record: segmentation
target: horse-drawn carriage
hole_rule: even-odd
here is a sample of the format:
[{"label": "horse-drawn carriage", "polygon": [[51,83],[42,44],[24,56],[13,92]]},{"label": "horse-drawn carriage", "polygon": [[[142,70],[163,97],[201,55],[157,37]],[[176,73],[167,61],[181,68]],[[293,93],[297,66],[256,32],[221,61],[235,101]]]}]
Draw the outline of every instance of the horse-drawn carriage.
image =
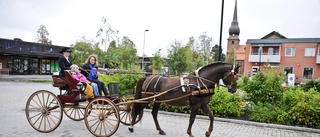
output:
[{"label": "horse-drawn carriage", "polygon": [[[114,134],[117,130],[120,122],[128,126],[131,122],[131,115],[130,115],[132,103],[131,102],[119,104],[121,102],[125,102],[129,101],[133,99],[133,95],[127,94],[120,96],[117,93],[105,96],[97,97],[91,99],[87,99],[83,93],[83,87],[85,84],[80,83],[74,79],[72,77],[69,71],[65,71],[66,76],[64,80],[59,77],[53,75],[53,86],[58,88],[61,92],[57,95],[56,95],[49,91],[45,90],[41,90],[37,91],[30,96],[26,104],[26,114],[29,124],[37,131],[46,133],[55,130],[60,124],[62,120],[63,113],[72,120],[77,121],[84,120],[87,128],[93,135],[98,136],[110,136]],[[137,121],[137,122],[141,119],[141,115]]]},{"label": "horse-drawn carriage", "polygon": [[136,87],[135,96],[127,94],[119,97],[116,95],[108,95],[104,97],[96,97],[93,99],[86,99],[82,92],[81,87],[77,86],[78,82],[73,79],[68,71],[65,71],[67,84],[61,83],[54,83],[53,86],[58,87],[61,93],[57,96],[50,92],[45,90],[41,90],[34,93],[29,97],[26,106],[26,114],[28,121],[33,128],[40,132],[50,132],[54,130],[58,127],[62,120],[63,112],[70,118],[77,121],[84,119],[87,128],[94,136],[111,136],[117,131],[120,122],[130,126],[128,131],[133,132],[133,126],[140,121],[143,115],[143,108],[150,103],[154,103],[152,113],[156,127],[161,135],[166,133],[161,129],[157,119],[157,114],[161,103],[166,103],[173,105],[183,106],[188,105],[192,108],[187,132],[189,136],[193,136],[191,132],[192,125],[199,108],[209,115],[210,123],[208,130],[205,135],[209,137],[213,129],[213,115],[207,105],[214,93],[215,86],[219,85],[219,81],[222,80],[224,84],[223,86],[227,87],[231,93],[237,90],[236,84],[237,76],[236,74],[239,66],[234,66],[230,64],[220,62],[207,65],[199,69],[193,74],[188,75],[182,79],[157,76],[152,75],[147,77],[140,78],[137,83]]}]

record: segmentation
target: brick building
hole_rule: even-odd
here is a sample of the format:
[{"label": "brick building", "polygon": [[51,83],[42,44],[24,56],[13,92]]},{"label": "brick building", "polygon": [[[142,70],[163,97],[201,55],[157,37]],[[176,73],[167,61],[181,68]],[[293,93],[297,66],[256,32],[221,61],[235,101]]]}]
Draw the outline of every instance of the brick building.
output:
[{"label": "brick building", "polygon": [[237,2],[236,0],[234,11],[233,20],[229,29],[229,35],[227,49],[227,56],[230,51],[230,47],[234,47],[236,56],[236,63],[241,65],[240,74],[246,75],[250,76],[256,74],[260,70],[262,70],[267,67],[274,67],[278,68],[286,74],[295,74],[295,83],[299,83],[304,82],[309,79],[316,79],[320,78],[320,38],[288,38],[282,35],[278,32],[274,31],[268,34],[260,39],[248,39],[245,45],[240,45],[240,38],[239,40],[240,29],[238,25],[237,16]]}]

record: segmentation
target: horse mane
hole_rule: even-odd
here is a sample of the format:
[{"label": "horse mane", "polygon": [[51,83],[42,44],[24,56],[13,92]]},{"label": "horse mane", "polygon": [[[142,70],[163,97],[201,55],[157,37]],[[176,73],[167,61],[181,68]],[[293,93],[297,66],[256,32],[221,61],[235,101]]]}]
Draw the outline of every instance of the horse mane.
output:
[{"label": "horse mane", "polygon": [[208,64],[204,66],[197,69],[194,73],[194,75],[197,75],[198,77],[199,72],[204,69],[208,67],[214,66],[222,64],[228,64],[232,66],[232,64],[223,62],[218,61],[220,62],[214,62],[210,64]]}]

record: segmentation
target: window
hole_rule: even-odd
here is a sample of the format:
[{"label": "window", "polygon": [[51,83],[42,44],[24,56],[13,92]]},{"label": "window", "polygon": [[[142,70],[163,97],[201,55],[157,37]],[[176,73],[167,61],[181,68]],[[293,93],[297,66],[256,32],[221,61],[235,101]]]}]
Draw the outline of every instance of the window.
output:
[{"label": "window", "polygon": [[293,67],[285,67],[284,71],[285,73],[285,75],[292,74],[293,72]]},{"label": "window", "polygon": [[268,55],[273,55],[274,50],[275,49],[271,47],[269,48],[268,49]]},{"label": "window", "polygon": [[305,69],[304,67],[303,78],[306,79],[312,79],[313,72],[313,68],[306,67]]},{"label": "window", "polygon": [[269,47],[268,50],[268,55],[279,55],[278,52],[278,47]]},{"label": "window", "polygon": [[305,56],[308,57],[314,57],[315,55],[315,48],[305,48]]},{"label": "window", "polygon": [[[260,55],[260,50],[259,49],[260,47],[254,47],[253,50],[254,54],[253,52],[253,55]],[[261,54],[263,53],[263,50],[261,46]]]},{"label": "window", "polygon": [[295,48],[286,48],[285,51],[285,56],[294,56],[295,54]]}]

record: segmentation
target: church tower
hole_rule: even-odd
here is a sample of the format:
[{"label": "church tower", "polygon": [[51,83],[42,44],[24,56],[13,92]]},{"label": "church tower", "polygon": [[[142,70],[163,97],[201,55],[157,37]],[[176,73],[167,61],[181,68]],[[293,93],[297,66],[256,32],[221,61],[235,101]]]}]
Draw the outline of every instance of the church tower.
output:
[{"label": "church tower", "polygon": [[229,28],[229,38],[226,40],[228,40],[227,47],[227,55],[230,49],[231,45],[233,45],[233,47],[237,50],[239,48],[239,44],[240,40],[239,39],[240,29],[238,25],[237,14],[237,0],[235,2],[235,4],[234,13],[232,22],[230,27]]}]

